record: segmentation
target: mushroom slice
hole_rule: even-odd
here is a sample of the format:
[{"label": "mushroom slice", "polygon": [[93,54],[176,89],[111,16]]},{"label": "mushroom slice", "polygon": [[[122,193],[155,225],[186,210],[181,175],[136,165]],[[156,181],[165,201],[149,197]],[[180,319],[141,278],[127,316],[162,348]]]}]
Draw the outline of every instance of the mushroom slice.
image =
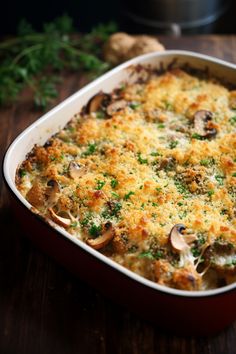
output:
[{"label": "mushroom slice", "polygon": [[91,98],[87,104],[86,109],[86,113],[89,113],[96,112],[100,109],[102,109],[108,105],[111,99],[111,96],[108,94],[106,94],[101,91],[95,95]]},{"label": "mushroom slice", "polygon": [[56,203],[58,199],[58,195],[60,192],[60,187],[57,181],[52,179],[47,182],[47,187],[45,193],[48,199],[48,203],[51,204],[52,204]]},{"label": "mushroom slice", "polygon": [[75,179],[79,178],[83,176],[85,172],[85,167],[76,163],[77,162],[71,161],[73,162],[70,162],[68,170],[69,174],[70,177],[74,179]]},{"label": "mushroom slice", "polygon": [[210,265],[210,267],[215,269],[219,272],[221,272],[225,274],[236,274],[236,248],[230,243],[226,241],[222,240],[216,240],[213,244],[208,247],[204,254],[204,257],[206,264]]},{"label": "mushroom slice", "polygon": [[171,246],[177,251],[182,252],[189,248],[189,247],[182,234],[182,230],[183,231],[187,228],[182,224],[177,224],[175,225],[174,225],[170,232],[169,238],[170,240]]},{"label": "mushroom slice", "polygon": [[70,227],[71,223],[71,219],[62,217],[56,214],[52,208],[48,208],[48,212],[49,211],[52,218],[54,222],[58,223],[57,224],[66,228]]},{"label": "mushroom slice", "polygon": [[214,137],[217,133],[217,130],[214,128],[208,128],[207,126],[207,122],[211,121],[213,116],[212,112],[207,110],[200,110],[194,113],[194,132],[201,136],[202,138],[206,139]]},{"label": "mushroom slice", "polygon": [[111,116],[117,112],[123,109],[127,106],[127,101],[122,99],[120,100],[118,100],[113,102],[108,105],[106,111],[109,116]]},{"label": "mushroom slice", "polygon": [[91,239],[91,238],[87,240],[87,244],[93,248],[97,250],[102,248],[104,247],[113,239],[114,235],[114,229],[111,223],[109,222],[107,222],[104,226],[105,230],[103,234],[100,236],[94,239]]}]

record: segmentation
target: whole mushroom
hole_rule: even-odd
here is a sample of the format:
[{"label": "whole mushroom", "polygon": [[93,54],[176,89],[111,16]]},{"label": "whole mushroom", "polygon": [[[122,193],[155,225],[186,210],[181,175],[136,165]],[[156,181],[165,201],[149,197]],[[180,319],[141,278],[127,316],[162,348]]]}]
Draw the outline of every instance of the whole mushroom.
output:
[{"label": "whole mushroom", "polygon": [[148,53],[156,51],[164,51],[165,48],[164,47],[156,38],[148,36],[142,35],[143,36],[139,35],[141,36],[136,36],[136,38],[135,42],[131,47],[127,53],[127,59],[130,59],[134,57],[139,55]]},{"label": "whole mushroom", "polygon": [[132,36],[125,33],[116,33],[111,35],[109,39],[105,44],[103,52],[104,59],[114,65],[116,65],[134,57],[143,54],[156,51],[161,51],[165,50],[164,46],[154,37],[144,35]]}]

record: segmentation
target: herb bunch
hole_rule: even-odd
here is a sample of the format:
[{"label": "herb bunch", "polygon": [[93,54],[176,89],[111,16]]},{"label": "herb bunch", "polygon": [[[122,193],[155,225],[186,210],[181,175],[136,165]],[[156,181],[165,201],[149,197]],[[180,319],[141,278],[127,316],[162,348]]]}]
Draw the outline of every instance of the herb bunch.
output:
[{"label": "herb bunch", "polygon": [[24,20],[19,25],[16,37],[8,39],[0,43],[0,106],[6,105],[14,102],[25,87],[30,87],[33,95],[35,105],[40,108],[45,109],[52,99],[57,96],[56,84],[58,83],[58,74],[67,71],[77,72],[80,71],[85,71],[94,77],[98,76],[109,68],[109,64],[103,61],[101,55],[101,50],[102,46],[110,34],[116,31],[116,27],[114,23],[110,23],[106,25],[99,25],[88,34],[82,35],[75,32],[71,18],[67,14],[49,23],[45,23],[41,32],[35,31],[29,23]]}]

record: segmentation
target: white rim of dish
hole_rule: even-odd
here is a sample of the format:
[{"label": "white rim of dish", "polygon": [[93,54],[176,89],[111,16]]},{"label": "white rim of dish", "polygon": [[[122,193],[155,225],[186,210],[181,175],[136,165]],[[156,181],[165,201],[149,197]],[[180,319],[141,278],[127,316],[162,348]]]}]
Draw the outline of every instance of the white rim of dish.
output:
[{"label": "white rim of dish", "polygon": [[[142,64],[142,60],[149,59],[156,57],[165,57],[169,55],[183,56],[191,58],[202,59],[211,63],[219,64],[236,70],[236,65],[230,63],[210,56],[189,51],[179,50],[167,50],[161,53],[155,52],[139,56],[124,63],[111,70],[87,85],[60,103],[54,108],[38,119],[15,138],[15,140],[11,143],[6,152],[3,163],[3,171],[5,179],[12,192],[27,209],[32,213],[37,216],[37,214],[34,214],[31,209],[32,207],[26,199],[19,192],[9,174],[8,168],[11,158],[12,151],[16,145],[20,143],[36,126],[47,120],[50,115],[60,110],[65,105],[73,101],[78,94],[89,91],[101,81],[112,76],[115,73],[135,64]],[[236,282],[219,288],[207,290],[193,291],[180,290],[160,285],[139,275],[124,267],[102,254],[88,246],[87,244],[71,235],[61,227],[52,222],[49,226],[51,227],[61,234],[66,238],[99,260],[133,280],[154,290],[160,291],[161,293],[175,296],[195,298],[203,298],[223,294],[231,291],[236,290]]]}]

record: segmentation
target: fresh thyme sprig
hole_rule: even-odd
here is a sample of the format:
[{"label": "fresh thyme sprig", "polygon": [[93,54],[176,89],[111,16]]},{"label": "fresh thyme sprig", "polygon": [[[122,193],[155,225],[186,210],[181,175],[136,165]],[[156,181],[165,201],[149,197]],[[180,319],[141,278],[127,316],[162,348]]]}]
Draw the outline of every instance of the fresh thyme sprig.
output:
[{"label": "fresh thyme sprig", "polygon": [[15,101],[24,87],[30,87],[33,94],[35,106],[45,109],[52,99],[57,96],[57,91],[58,73],[66,71],[85,71],[94,76],[98,76],[109,68],[109,64],[102,60],[101,51],[102,46],[110,34],[117,30],[114,23],[110,23],[106,25],[99,25],[88,34],[82,35],[75,32],[71,18],[65,15],[49,23],[44,24],[41,32],[34,31],[32,26],[24,20],[20,23],[16,37],[8,39],[0,43],[0,106],[6,105]]}]

